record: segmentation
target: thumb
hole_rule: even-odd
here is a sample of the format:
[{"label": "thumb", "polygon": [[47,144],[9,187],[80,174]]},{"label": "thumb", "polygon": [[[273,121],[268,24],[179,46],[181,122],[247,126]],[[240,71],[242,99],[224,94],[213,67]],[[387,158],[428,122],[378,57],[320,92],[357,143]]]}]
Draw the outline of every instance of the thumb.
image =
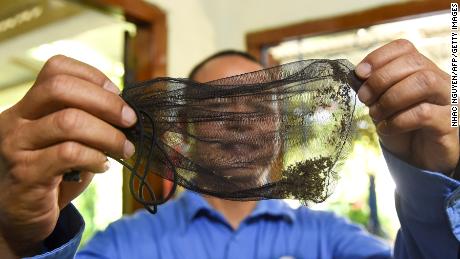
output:
[{"label": "thumb", "polygon": [[87,188],[94,176],[94,174],[90,172],[82,172],[80,173],[81,181],[77,182],[73,182],[63,181],[60,183],[59,190],[58,204],[60,209],[61,209],[67,206],[71,201],[77,197]]}]

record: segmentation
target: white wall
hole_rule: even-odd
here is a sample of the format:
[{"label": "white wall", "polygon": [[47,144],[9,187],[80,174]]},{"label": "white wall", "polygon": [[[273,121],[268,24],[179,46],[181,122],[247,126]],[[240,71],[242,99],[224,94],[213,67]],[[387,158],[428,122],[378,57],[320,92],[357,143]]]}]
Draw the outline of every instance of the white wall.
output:
[{"label": "white wall", "polygon": [[[295,23],[343,14],[366,9],[390,3],[401,2],[396,0],[375,0],[371,1],[367,0],[286,0],[282,1],[278,0],[220,0],[226,3],[226,7],[221,9],[221,14],[217,16],[224,20],[220,22],[217,34],[217,48],[245,48],[245,37],[246,33]],[[201,0],[209,2],[214,0]]]},{"label": "white wall", "polygon": [[401,2],[401,0],[304,0],[172,0],[147,0],[168,12],[168,69],[169,75],[177,77],[186,76],[192,66],[208,55],[220,49],[230,48],[245,49],[245,33],[257,30],[265,29],[284,25],[357,11],[396,2]]},{"label": "white wall", "polygon": [[168,39],[167,53],[168,63],[167,71],[170,76],[179,77],[185,77],[193,65],[198,62],[204,57],[217,49],[215,36],[216,30],[214,23],[205,12],[202,2],[198,0],[147,0],[156,5],[167,13]]}]

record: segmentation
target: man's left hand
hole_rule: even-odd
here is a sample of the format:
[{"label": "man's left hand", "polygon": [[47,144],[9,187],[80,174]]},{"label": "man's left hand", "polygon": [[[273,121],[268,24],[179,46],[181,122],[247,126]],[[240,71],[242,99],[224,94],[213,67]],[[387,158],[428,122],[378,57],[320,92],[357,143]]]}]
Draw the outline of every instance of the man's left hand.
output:
[{"label": "man's left hand", "polygon": [[459,159],[459,135],[458,128],[451,127],[450,116],[450,75],[438,68],[434,63],[417,51],[413,44],[406,40],[396,40],[372,52],[364,58],[356,68],[356,74],[365,81],[358,93],[359,99],[369,107],[369,113],[376,125],[381,142],[388,150],[403,160],[421,169],[444,173],[450,175],[454,169]]}]

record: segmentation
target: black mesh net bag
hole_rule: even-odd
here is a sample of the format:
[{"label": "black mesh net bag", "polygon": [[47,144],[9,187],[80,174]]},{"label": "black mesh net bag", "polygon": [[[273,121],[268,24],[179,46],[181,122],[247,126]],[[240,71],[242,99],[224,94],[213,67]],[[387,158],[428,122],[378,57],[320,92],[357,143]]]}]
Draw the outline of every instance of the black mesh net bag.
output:
[{"label": "black mesh net bag", "polygon": [[[304,60],[205,83],[198,83],[189,79],[158,78],[126,88],[120,96],[137,112],[138,122],[134,127],[123,131],[136,147],[136,153],[130,160],[119,161],[131,171],[130,184],[132,195],[150,211],[155,212],[156,206],[168,200],[174,192],[177,184],[195,192],[233,200],[249,200],[293,198],[306,202],[320,202],[328,198],[337,176],[337,172],[350,149],[349,141],[356,100],[355,92],[361,83],[354,74],[354,66],[346,60]],[[154,173],[174,183],[171,192],[165,197],[156,197],[147,180]]]}]

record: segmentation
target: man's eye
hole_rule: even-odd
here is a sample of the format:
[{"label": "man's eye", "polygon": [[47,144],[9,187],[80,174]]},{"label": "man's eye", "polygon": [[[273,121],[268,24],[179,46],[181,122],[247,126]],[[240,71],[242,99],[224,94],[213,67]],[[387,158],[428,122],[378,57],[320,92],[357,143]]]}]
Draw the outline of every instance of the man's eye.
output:
[{"label": "man's eye", "polygon": [[254,108],[252,109],[254,109],[260,112],[271,112],[276,111],[278,106],[277,103],[273,102],[262,101],[260,102],[252,102],[247,105]]},{"label": "man's eye", "polygon": [[215,98],[211,100],[207,100],[203,102],[204,106],[205,106],[208,108],[221,108],[226,107],[233,102],[230,99],[226,98]]}]

